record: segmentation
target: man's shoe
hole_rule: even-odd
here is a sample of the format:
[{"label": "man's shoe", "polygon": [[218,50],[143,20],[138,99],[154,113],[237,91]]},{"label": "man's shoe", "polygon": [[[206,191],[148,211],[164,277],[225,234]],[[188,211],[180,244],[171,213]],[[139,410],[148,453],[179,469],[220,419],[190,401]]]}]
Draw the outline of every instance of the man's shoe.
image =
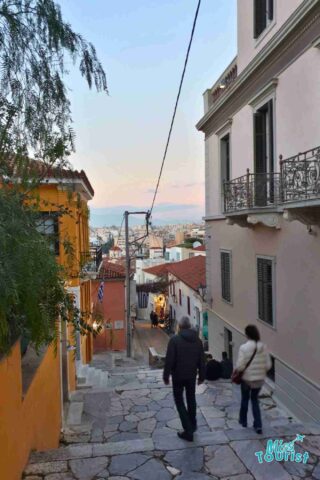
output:
[{"label": "man's shoe", "polygon": [[191,442],[193,442],[193,434],[191,433],[189,433],[185,431],[181,432],[177,432],[178,437],[184,440]]},{"label": "man's shoe", "polygon": [[262,434],[263,433],[262,428],[256,428],[255,430],[257,434]]},{"label": "man's shoe", "polygon": [[241,422],[239,419],[239,424],[243,426],[241,427],[247,428],[247,423]]}]

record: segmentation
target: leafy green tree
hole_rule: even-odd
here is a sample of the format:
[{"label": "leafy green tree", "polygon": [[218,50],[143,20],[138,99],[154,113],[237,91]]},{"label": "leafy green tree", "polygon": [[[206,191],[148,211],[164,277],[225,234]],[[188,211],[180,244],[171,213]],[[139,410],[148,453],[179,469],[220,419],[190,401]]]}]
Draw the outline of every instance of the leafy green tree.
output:
[{"label": "leafy green tree", "polygon": [[66,158],[74,149],[74,133],[71,127],[71,108],[64,79],[68,71],[66,62],[78,63],[80,71],[91,89],[92,85],[99,91],[107,92],[106,76],[93,45],[85,40],[80,34],[74,32],[69,24],[63,20],[61,10],[58,4],[52,0],[1,0],[0,5],[0,119],[0,159],[5,160],[8,153],[29,155],[51,165]]},{"label": "leafy green tree", "polygon": [[107,242],[102,245],[102,250],[103,254],[109,254],[110,249],[114,246],[114,239],[112,238],[110,238]]},{"label": "leafy green tree", "polygon": [[[77,64],[89,87],[107,93],[106,75],[96,53],[94,46],[73,30],[63,19],[59,5],[52,0],[0,0],[0,227],[0,353],[8,353],[14,339],[25,333],[37,348],[54,340],[57,334],[57,321],[59,317],[74,324],[75,328],[84,334],[92,329],[75,309],[73,303],[64,286],[64,272],[57,264],[47,242],[36,229],[40,220],[34,189],[48,173],[52,174],[68,164],[68,157],[75,148],[75,135],[72,129],[71,107],[64,81],[67,71],[67,62]],[[63,207],[60,214],[68,214]]]}]

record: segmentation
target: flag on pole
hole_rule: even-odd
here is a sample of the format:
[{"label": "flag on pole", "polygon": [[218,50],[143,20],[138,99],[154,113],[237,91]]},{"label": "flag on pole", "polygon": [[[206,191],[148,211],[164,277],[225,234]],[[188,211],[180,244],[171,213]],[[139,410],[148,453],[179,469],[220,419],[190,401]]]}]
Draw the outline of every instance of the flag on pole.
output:
[{"label": "flag on pole", "polygon": [[104,283],[103,280],[100,284],[98,292],[98,299],[101,304],[103,300],[104,290]]}]

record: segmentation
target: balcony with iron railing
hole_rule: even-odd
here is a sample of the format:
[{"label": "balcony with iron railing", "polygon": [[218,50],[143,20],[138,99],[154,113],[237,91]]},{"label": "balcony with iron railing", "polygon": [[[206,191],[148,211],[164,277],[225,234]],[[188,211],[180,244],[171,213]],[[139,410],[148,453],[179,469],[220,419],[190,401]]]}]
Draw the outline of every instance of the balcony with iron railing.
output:
[{"label": "balcony with iron railing", "polygon": [[283,203],[291,203],[314,200],[317,201],[320,199],[320,147],[315,148],[284,160],[280,155],[280,169],[282,192],[282,199]]},{"label": "balcony with iron railing", "polygon": [[279,203],[280,177],[279,173],[258,173],[260,174],[251,173],[247,168],[247,174],[227,182],[224,182],[224,213],[226,214],[242,212],[248,212],[252,210],[273,208]]},{"label": "balcony with iron railing", "polygon": [[307,225],[320,225],[320,146],[286,159],[280,158],[280,172],[260,173],[250,173],[248,168],[246,175],[224,182],[223,188],[224,196],[224,214],[230,219],[229,223],[237,223],[243,226],[247,223],[256,223],[260,221],[258,217],[253,218],[252,215],[268,215],[273,214],[271,227],[279,224],[275,221],[277,215],[283,214],[287,220],[298,220]]},{"label": "balcony with iron railing", "polygon": [[81,252],[80,257],[81,272],[81,276],[86,277],[92,277],[96,276],[99,270],[102,260],[102,247],[100,246],[94,247],[90,245],[90,250],[85,252]]}]

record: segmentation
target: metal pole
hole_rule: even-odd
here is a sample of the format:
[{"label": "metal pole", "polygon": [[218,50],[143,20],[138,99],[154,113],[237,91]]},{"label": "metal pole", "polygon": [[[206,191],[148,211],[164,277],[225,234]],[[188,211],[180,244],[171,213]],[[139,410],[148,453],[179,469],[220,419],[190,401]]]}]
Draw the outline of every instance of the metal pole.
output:
[{"label": "metal pole", "polygon": [[126,323],[127,345],[127,357],[131,357],[131,329],[130,306],[130,263],[129,240],[129,212],[127,211],[124,213],[125,217],[125,238],[126,260]]}]

